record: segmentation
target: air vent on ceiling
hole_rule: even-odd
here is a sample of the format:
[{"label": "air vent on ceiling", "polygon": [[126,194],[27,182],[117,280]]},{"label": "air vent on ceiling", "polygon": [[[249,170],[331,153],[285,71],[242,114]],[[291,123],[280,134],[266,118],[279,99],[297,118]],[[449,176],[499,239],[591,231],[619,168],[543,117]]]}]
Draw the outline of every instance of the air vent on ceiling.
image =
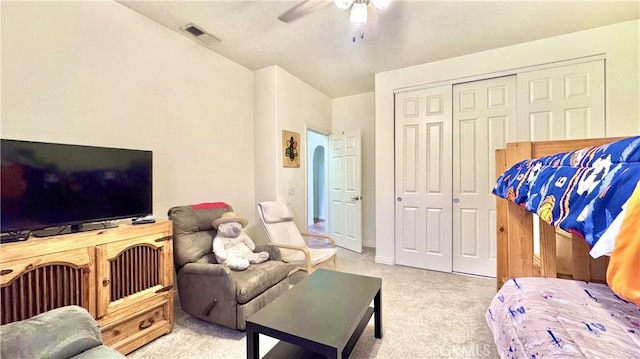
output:
[{"label": "air vent on ceiling", "polygon": [[201,28],[197,26],[192,23],[182,26],[181,30],[185,32],[191,37],[207,45],[210,45],[217,42],[220,42],[221,40],[214,36],[208,33]]}]

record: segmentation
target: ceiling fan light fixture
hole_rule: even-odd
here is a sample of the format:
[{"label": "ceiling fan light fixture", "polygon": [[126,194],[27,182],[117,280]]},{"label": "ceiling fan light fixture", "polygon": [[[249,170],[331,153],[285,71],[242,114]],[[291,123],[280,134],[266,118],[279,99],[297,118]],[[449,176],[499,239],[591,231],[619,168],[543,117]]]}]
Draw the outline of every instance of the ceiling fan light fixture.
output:
[{"label": "ceiling fan light fixture", "polygon": [[354,2],[354,0],[334,0],[334,4],[341,10],[347,10]]},{"label": "ceiling fan light fixture", "polygon": [[353,5],[351,9],[350,18],[350,22],[354,25],[365,25],[367,22],[367,2],[356,1]]},{"label": "ceiling fan light fixture", "polygon": [[392,0],[371,0],[371,1],[375,7],[379,10],[382,10],[388,7]]}]

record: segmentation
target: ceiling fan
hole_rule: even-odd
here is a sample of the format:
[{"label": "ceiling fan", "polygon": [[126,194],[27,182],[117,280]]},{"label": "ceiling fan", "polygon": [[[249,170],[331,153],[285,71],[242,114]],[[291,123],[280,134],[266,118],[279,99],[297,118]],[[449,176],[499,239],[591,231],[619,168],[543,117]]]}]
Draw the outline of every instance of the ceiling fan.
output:
[{"label": "ceiling fan", "polygon": [[278,19],[286,23],[294,21],[309,14],[325,7],[332,3],[341,10],[346,10],[351,8],[350,18],[350,22],[355,25],[365,25],[367,22],[367,6],[370,2],[379,10],[383,10],[389,5],[392,0],[304,0],[288,10],[279,16]]}]

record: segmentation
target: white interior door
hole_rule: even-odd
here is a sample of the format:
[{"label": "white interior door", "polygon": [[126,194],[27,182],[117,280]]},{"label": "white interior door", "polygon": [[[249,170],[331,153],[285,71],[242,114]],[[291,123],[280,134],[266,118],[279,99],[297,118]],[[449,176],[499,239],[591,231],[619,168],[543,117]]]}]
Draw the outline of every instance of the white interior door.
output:
[{"label": "white interior door", "polygon": [[604,60],[598,60],[584,63],[562,66],[529,72],[525,72],[517,74],[518,110],[518,141],[538,141],[605,137],[605,94]]},{"label": "white interior door", "polygon": [[466,83],[453,86],[453,264],[453,271],[495,277],[496,273],[496,258],[497,254],[495,197],[491,193],[495,180],[495,149],[504,148],[506,143],[516,141],[516,76],[510,76]]},{"label": "white interior door", "polygon": [[333,134],[329,136],[329,227],[329,232],[339,246],[362,254],[362,211],[361,156],[361,139],[360,128],[355,130],[345,131],[340,134]]},{"label": "white interior door", "polygon": [[452,86],[448,85],[397,94],[395,98],[395,192],[396,196],[395,217],[395,259],[397,264],[440,271],[451,272],[452,266],[452,155],[451,110]]}]

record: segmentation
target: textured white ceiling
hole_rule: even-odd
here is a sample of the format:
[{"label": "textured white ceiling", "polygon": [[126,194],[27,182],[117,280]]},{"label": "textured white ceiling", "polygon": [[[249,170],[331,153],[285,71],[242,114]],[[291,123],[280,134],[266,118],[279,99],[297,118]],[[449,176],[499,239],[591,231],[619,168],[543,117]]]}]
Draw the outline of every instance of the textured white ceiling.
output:
[{"label": "textured white ceiling", "polygon": [[[378,11],[369,4],[369,23],[362,29],[349,24],[349,13],[338,9],[332,4],[288,24],[278,20],[277,16],[295,5],[298,1],[120,1],[121,4],[171,29],[182,33],[180,27],[192,22],[223,41],[207,46],[212,50],[252,70],[278,65],[332,98],[374,91],[374,73],[381,72],[559,35],[640,18],[640,1],[406,1],[396,0],[384,11]],[[365,31],[364,39],[359,38],[360,31]]]}]

